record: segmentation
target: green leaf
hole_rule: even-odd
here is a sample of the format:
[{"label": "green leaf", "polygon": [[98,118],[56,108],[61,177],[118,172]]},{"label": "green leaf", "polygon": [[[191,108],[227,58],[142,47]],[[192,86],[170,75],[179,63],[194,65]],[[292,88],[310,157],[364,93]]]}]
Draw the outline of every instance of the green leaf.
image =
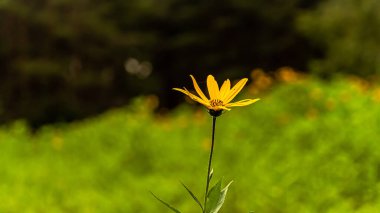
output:
[{"label": "green leaf", "polygon": [[210,213],[214,212],[213,210],[217,204],[218,203],[221,189],[221,180],[219,180],[210,190],[208,193],[207,197],[206,208],[206,213]]},{"label": "green leaf", "polygon": [[226,195],[229,187],[233,181],[229,182],[226,187],[221,190],[221,179],[210,191],[208,198],[206,209],[206,213],[217,213],[221,208],[225,200]]},{"label": "green leaf", "polygon": [[197,203],[200,207],[202,210],[203,213],[203,207],[201,203],[194,194],[192,191],[191,193],[191,191],[185,184],[181,182],[181,183],[188,192]]},{"label": "green leaf", "polygon": [[230,181],[225,188],[221,191],[218,203],[216,207],[214,212],[212,213],[217,213],[219,211],[223,204],[225,200],[226,195],[229,187],[232,183],[234,181]]},{"label": "green leaf", "polygon": [[181,212],[170,205],[156,196],[153,192],[150,193],[159,201],[167,207],[173,211],[177,213],[181,213]]},{"label": "green leaf", "polygon": [[208,178],[210,182],[213,176],[213,169],[211,169],[211,170],[208,177]]}]

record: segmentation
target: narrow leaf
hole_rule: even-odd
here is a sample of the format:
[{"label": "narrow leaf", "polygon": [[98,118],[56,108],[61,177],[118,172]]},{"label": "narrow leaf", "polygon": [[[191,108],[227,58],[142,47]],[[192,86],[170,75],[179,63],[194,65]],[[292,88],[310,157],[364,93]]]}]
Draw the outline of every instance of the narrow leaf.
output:
[{"label": "narrow leaf", "polygon": [[181,212],[170,205],[156,196],[153,192],[150,193],[159,201],[167,207],[173,211],[177,213],[181,213]]},{"label": "narrow leaf", "polygon": [[213,211],[213,210],[218,203],[221,190],[221,180],[219,180],[209,191],[207,196],[206,209],[205,213],[212,213]]},{"label": "narrow leaf", "polygon": [[211,169],[209,176],[208,175],[209,180],[210,182],[213,176],[213,169]]},{"label": "narrow leaf", "polygon": [[206,209],[206,213],[218,213],[222,206],[225,200],[226,195],[229,187],[233,181],[229,182],[225,188],[221,189],[221,179],[210,191],[209,195],[208,196],[209,199],[207,203]]},{"label": "narrow leaf", "polygon": [[219,211],[223,204],[225,200],[226,195],[228,190],[228,188],[231,184],[234,181],[230,181],[227,185],[223,190],[221,190],[218,202],[217,204],[211,213],[217,213]]},{"label": "narrow leaf", "polygon": [[203,207],[201,203],[194,194],[192,191],[191,193],[191,191],[185,184],[181,182],[181,183],[188,192],[197,203],[200,207],[202,210],[203,212]]}]

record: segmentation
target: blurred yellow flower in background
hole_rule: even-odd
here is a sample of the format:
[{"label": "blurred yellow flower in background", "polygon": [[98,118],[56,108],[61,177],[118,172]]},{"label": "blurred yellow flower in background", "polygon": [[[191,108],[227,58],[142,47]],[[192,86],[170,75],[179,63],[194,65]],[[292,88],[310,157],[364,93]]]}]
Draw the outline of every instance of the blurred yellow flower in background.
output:
[{"label": "blurred yellow flower in background", "polygon": [[178,88],[172,88],[175,90],[183,93],[190,97],[193,100],[205,106],[211,111],[220,112],[218,111],[227,110],[229,111],[231,107],[245,106],[254,103],[260,99],[246,99],[232,103],[231,102],[236,95],[240,92],[247,82],[249,80],[246,78],[242,79],[236,84],[231,88],[231,83],[229,79],[225,80],[221,87],[219,88],[218,84],[215,79],[212,75],[208,75],[207,80],[207,87],[210,98],[207,98],[198,85],[194,77],[191,75],[189,76],[192,78],[193,84],[195,89],[198,94],[198,96],[191,93],[185,88],[182,89]]}]

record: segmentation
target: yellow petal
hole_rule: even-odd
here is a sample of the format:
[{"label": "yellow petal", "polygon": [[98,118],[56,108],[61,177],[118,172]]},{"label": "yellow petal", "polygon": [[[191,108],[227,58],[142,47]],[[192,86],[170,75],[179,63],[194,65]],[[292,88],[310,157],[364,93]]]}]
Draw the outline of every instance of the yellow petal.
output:
[{"label": "yellow petal", "polygon": [[184,94],[189,96],[189,92],[190,91],[179,88],[171,88],[174,90],[184,93]]},{"label": "yellow petal", "polygon": [[225,80],[220,90],[220,98],[219,96],[220,100],[222,100],[223,101],[225,97],[228,93],[230,90],[230,80],[228,79],[226,80]]},{"label": "yellow petal", "polygon": [[219,89],[218,84],[215,79],[212,75],[208,75],[207,79],[207,83],[208,91],[210,96],[210,100],[217,99],[219,99]]},{"label": "yellow petal", "polygon": [[200,98],[193,94],[189,92],[186,88],[182,89],[178,88],[174,88],[172,89],[183,93],[190,97],[191,99],[207,107],[210,105],[208,104],[210,103],[206,102]]},{"label": "yellow petal", "polygon": [[237,102],[231,103],[224,105],[227,107],[233,107],[244,106],[252,104],[258,101],[259,100],[261,99],[246,99],[244,100],[239,101]]},{"label": "yellow petal", "polygon": [[229,111],[232,109],[230,109],[225,106],[220,106],[221,109]]},{"label": "yellow petal", "polygon": [[243,78],[245,79],[241,79],[228,93],[222,101],[226,104],[230,102],[242,89],[244,87],[248,80],[247,78]]},{"label": "yellow petal", "polygon": [[190,76],[192,79],[194,87],[196,91],[200,97],[201,98],[205,101],[209,102],[208,101],[208,99],[204,94],[198,85],[195,79],[191,74]]}]

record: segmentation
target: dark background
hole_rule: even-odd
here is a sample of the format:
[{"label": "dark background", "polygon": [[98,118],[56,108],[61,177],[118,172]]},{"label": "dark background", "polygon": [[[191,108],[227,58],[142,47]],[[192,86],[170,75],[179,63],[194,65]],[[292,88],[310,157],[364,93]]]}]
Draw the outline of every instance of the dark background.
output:
[{"label": "dark background", "polygon": [[171,93],[171,87],[192,86],[188,74],[194,74],[201,83],[209,73],[221,79],[226,77],[234,79],[248,75],[254,68],[262,68],[269,72],[286,65],[327,79],[335,74],[353,74],[368,78],[375,78],[380,71],[380,28],[379,1],[329,0],[320,1],[294,0],[283,1],[277,0],[224,0],[220,1],[136,0],[78,0],[1,0],[0,8],[0,123],[6,123],[18,119],[25,119],[35,128],[47,123],[66,122],[94,115],[110,108],[124,105],[135,96],[147,94],[157,94],[160,99],[160,109],[170,109],[179,103],[181,96]]}]

